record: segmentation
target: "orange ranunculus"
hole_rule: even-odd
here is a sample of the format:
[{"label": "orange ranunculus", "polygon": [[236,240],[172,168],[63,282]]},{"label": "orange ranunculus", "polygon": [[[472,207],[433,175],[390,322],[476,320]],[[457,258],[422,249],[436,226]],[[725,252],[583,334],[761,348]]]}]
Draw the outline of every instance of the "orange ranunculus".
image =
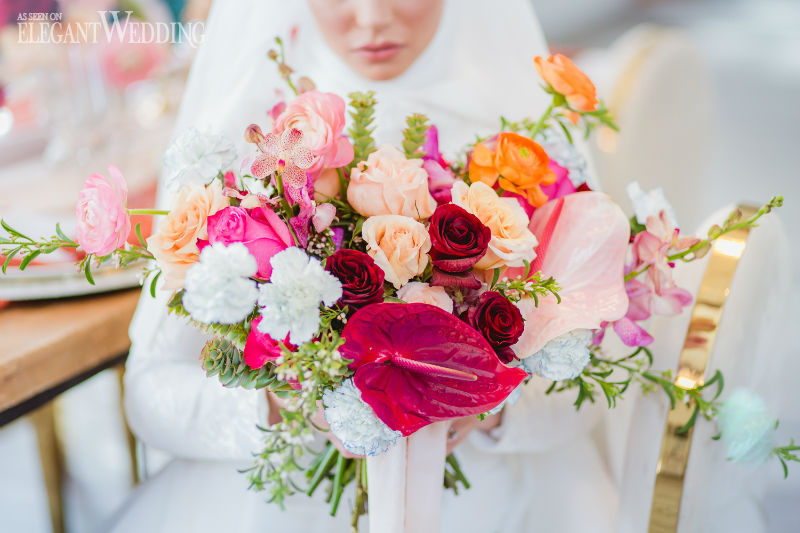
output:
[{"label": "orange ranunculus", "polygon": [[593,111],[597,105],[596,88],[588,76],[584,73],[566,56],[559,54],[555,54],[546,59],[538,56],[533,60],[539,74],[545,82],[549,84],[555,91],[563,95],[572,108],[583,111]]},{"label": "orange ranunculus", "polygon": [[549,166],[549,157],[542,147],[531,139],[512,132],[504,132],[498,136],[493,151],[481,143],[476,145],[471,158],[469,168],[470,181],[474,183],[479,181],[493,187],[499,180],[499,186],[505,190],[525,197],[530,204],[538,207],[547,202],[548,198],[542,191],[540,186],[554,183],[556,176]]}]

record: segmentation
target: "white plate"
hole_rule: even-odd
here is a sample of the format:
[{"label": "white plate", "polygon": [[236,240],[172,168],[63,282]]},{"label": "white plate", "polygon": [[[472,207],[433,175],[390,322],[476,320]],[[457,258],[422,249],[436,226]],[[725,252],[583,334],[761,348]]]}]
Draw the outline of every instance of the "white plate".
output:
[{"label": "white plate", "polygon": [[9,267],[6,275],[0,275],[0,301],[12,301],[50,299],[101,293],[139,286],[139,280],[143,271],[143,265],[132,266],[122,269],[108,267],[95,270],[91,273],[96,284],[91,285],[86,279],[82,272],[77,272],[73,266],[71,270],[66,270],[63,264],[56,265],[40,265],[35,268],[31,267],[21,272],[13,267]]}]

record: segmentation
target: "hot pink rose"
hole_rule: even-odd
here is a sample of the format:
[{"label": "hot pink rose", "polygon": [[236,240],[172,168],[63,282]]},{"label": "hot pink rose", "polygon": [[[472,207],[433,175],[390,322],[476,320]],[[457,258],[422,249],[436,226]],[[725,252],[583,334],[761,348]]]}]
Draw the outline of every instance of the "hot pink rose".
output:
[{"label": "hot pink rose", "polygon": [[[263,317],[259,315],[251,324],[251,330],[247,338],[243,355],[245,363],[253,369],[258,369],[262,367],[269,361],[273,361],[279,357],[282,353],[280,343],[268,335],[259,331],[258,326]],[[285,347],[292,351],[296,350],[296,346],[289,343],[288,338],[283,342]]]},{"label": "hot pink rose", "polygon": [[314,156],[314,162],[307,172],[315,179],[324,168],[338,168],[351,162],[354,156],[353,145],[342,134],[345,123],[345,102],[337,94],[325,93],[313,90],[301,94],[286,106],[273,125],[273,133],[280,133],[287,129],[295,128],[302,132],[305,145],[311,150]]},{"label": "hot pink rose", "polygon": [[223,209],[208,218],[208,242],[197,242],[201,250],[210,243],[221,242],[227,245],[232,242],[242,242],[256,259],[258,266],[256,277],[263,279],[269,279],[272,271],[270,260],[274,255],[290,246],[295,246],[289,229],[276,213],[269,208],[259,207],[249,209],[231,206]]},{"label": "hot pink rose", "polygon": [[127,196],[127,186],[123,176],[117,167],[109,166],[111,180],[95,173],[87,178],[80,193],[76,209],[77,224],[76,235],[77,242],[86,253],[104,256],[123,246],[130,232],[131,222],[126,208]]}]

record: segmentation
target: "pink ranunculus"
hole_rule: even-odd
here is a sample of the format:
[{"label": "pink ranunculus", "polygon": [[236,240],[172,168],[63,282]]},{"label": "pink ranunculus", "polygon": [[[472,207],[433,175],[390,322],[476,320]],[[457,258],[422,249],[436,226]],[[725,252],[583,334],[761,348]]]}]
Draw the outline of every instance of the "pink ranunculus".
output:
[{"label": "pink ranunculus", "polygon": [[223,209],[208,218],[208,242],[197,242],[201,249],[210,243],[221,242],[227,245],[233,242],[242,242],[256,259],[258,266],[256,277],[269,280],[272,270],[270,259],[277,253],[295,244],[287,226],[274,211],[266,207],[259,207],[248,209],[232,206]]},{"label": "pink ranunculus", "polygon": [[95,173],[87,178],[80,193],[76,209],[77,224],[76,235],[77,242],[86,253],[104,256],[123,246],[131,230],[131,222],[126,207],[128,189],[123,176],[117,167],[109,166],[110,179]]},{"label": "pink ranunculus", "polygon": [[285,130],[294,128],[303,132],[303,140],[314,156],[314,162],[307,172],[315,179],[324,168],[337,168],[349,164],[354,156],[353,146],[342,133],[345,123],[345,101],[336,94],[313,90],[301,94],[286,106],[273,125],[273,133],[279,134]]},{"label": "pink ranunculus", "polygon": [[[243,353],[244,362],[252,369],[258,369],[262,367],[269,361],[273,361],[280,357],[282,353],[280,343],[268,335],[259,331],[258,326],[263,317],[259,315],[252,321],[250,333],[248,335]],[[288,334],[286,339],[283,343],[286,348],[292,351],[296,350],[296,346],[288,342]]]}]

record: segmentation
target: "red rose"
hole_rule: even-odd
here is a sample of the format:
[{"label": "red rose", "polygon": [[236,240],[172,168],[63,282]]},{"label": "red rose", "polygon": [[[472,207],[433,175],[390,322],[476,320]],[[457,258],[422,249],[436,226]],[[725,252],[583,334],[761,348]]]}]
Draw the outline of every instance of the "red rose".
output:
[{"label": "red rose", "polygon": [[369,304],[383,302],[384,271],[379,267],[369,255],[358,250],[346,249],[341,249],[327,258],[325,268],[342,283],[343,294],[340,303],[356,308]]},{"label": "red rose", "polygon": [[432,245],[430,255],[434,269],[431,285],[452,286],[477,289],[481,286],[480,282],[470,269],[486,254],[492,232],[477,217],[460,207],[452,204],[438,206],[430,220],[429,232]]},{"label": "red rose", "polygon": [[487,291],[481,295],[477,305],[469,310],[467,314],[467,321],[484,336],[503,362],[509,363],[516,358],[511,346],[517,342],[524,330],[523,318],[519,309],[500,293],[495,291]]}]

